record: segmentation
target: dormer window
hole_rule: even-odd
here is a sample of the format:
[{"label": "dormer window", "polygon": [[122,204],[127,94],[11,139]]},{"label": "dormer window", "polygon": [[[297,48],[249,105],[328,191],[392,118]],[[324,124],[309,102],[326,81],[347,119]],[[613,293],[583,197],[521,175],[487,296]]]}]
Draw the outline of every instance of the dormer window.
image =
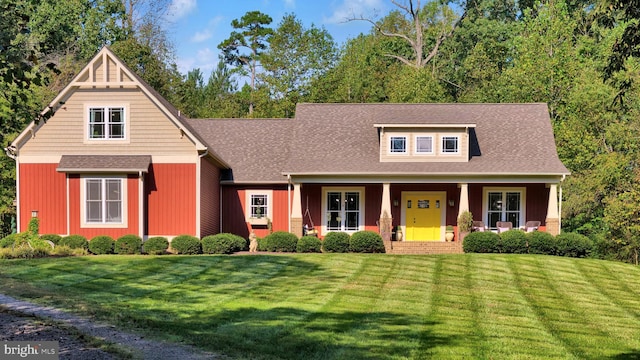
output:
[{"label": "dormer window", "polygon": [[390,153],[397,154],[406,154],[407,152],[407,137],[405,136],[391,136],[390,139],[390,145],[389,149]]},{"label": "dormer window", "polygon": [[442,148],[441,152],[444,154],[458,154],[460,150],[459,149],[459,137],[457,136],[443,136],[442,139]]},{"label": "dormer window", "polygon": [[418,154],[432,154],[434,153],[433,144],[433,136],[416,136],[415,141],[416,146],[415,149],[415,153]]}]

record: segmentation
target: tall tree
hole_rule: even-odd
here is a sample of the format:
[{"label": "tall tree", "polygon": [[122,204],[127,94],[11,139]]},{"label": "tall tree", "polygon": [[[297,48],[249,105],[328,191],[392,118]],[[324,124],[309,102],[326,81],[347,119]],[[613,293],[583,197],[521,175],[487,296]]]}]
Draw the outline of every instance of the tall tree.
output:
[{"label": "tall tree", "polygon": [[[232,27],[241,31],[233,31],[228,38],[219,44],[218,48],[222,50],[225,63],[235,66],[241,74],[246,75],[246,68],[249,68],[250,80],[250,85],[252,92],[256,90],[256,84],[257,68],[260,62],[260,58],[263,52],[267,48],[268,40],[273,33],[273,29],[266,27],[272,23],[272,19],[269,15],[256,11],[249,11],[240,20],[234,19],[231,23]],[[249,114],[253,115],[253,99],[251,99],[249,105]],[[248,50],[248,53],[241,53],[241,49],[243,51]]]},{"label": "tall tree", "polygon": [[330,34],[324,29],[317,28],[313,25],[307,30],[294,14],[286,14],[268,41],[269,49],[263,53],[261,60],[264,70],[260,77],[269,88],[273,100],[280,103],[281,110],[270,116],[277,117],[291,117],[294,113],[295,105],[309,93],[312,80],[318,78],[328,69],[333,67],[337,58],[337,48]]}]

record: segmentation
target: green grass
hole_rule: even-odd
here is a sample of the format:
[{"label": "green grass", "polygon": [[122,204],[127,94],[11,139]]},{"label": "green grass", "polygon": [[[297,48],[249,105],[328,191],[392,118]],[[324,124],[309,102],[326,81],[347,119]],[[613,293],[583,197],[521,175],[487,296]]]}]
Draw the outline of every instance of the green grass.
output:
[{"label": "green grass", "polygon": [[492,255],[408,256],[341,254],[302,254],[273,256],[97,256],[0,261],[0,291],[18,297],[92,315],[127,329],[139,329],[155,337],[193,344],[206,350],[226,354],[234,358],[269,359],[444,359],[457,358],[480,359],[632,359],[640,357],[640,268],[626,264],[596,260],[526,255]]}]

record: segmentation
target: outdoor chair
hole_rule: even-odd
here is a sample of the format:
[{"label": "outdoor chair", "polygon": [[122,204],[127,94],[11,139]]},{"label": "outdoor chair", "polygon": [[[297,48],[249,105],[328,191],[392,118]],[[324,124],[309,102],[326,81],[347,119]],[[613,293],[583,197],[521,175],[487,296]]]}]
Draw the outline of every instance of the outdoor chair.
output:
[{"label": "outdoor chair", "polygon": [[486,231],[486,227],[483,221],[473,221],[472,231]]},{"label": "outdoor chair", "polygon": [[536,231],[538,230],[541,223],[540,221],[528,221],[525,223],[524,230],[526,232],[531,232]]},{"label": "outdoor chair", "polygon": [[500,221],[496,223],[498,233],[501,233],[512,229],[513,226],[511,222],[506,222]]}]

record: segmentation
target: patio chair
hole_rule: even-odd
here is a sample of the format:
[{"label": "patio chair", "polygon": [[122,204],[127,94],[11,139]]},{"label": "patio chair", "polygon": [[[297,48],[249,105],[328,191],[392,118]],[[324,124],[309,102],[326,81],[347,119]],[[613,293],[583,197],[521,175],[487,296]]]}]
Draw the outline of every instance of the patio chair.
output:
[{"label": "patio chair", "polygon": [[473,221],[472,231],[486,231],[486,227],[483,221]]},{"label": "patio chair", "polygon": [[498,233],[501,233],[512,229],[513,226],[511,222],[498,221],[496,224],[498,231]]},{"label": "patio chair", "polygon": [[527,221],[525,224],[524,228],[525,232],[531,232],[536,231],[538,230],[541,223],[540,221]]}]

